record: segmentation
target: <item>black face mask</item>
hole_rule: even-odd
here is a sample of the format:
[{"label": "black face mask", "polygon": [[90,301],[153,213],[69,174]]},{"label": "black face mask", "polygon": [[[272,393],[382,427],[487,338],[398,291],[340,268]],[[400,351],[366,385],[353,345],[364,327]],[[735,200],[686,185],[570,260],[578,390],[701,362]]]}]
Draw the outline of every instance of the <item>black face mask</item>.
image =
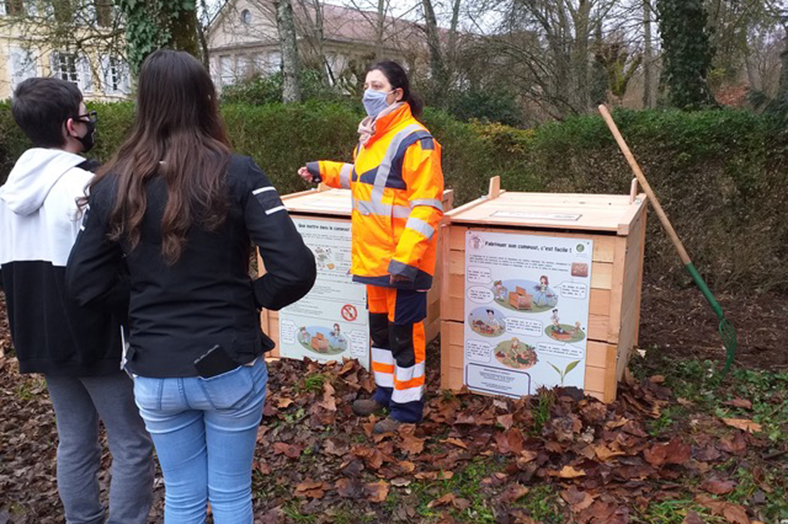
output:
[{"label": "black face mask", "polygon": [[81,137],[77,136],[76,139],[80,141],[83,146],[83,152],[87,152],[91,150],[95,144],[96,123],[92,121],[80,121],[85,124],[87,128],[87,131],[85,135]]}]

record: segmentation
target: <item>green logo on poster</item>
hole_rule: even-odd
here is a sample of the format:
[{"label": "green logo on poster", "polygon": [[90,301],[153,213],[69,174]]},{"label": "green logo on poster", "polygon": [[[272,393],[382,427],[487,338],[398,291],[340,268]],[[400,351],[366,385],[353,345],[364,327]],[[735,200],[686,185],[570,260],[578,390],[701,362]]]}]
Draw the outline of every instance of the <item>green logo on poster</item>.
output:
[{"label": "green logo on poster", "polygon": [[581,253],[585,250],[585,246],[582,244],[578,244],[576,248],[577,252]]}]

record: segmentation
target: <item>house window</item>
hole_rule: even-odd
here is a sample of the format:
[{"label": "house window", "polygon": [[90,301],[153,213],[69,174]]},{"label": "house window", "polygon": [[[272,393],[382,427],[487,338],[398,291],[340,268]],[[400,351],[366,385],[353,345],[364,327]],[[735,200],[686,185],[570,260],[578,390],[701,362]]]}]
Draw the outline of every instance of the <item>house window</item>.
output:
[{"label": "house window", "polygon": [[241,13],[241,20],[243,24],[247,25],[251,25],[252,20],[252,16],[250,10],[246,9],[244,9]]},{"label": "house window", "polygon": [[5,0],[2,4],[2,14],[6,15],[5,14],[13,16],[21,16],[26,14],[25,9],[24,0]]},{"label": "house window", "polygon": [[267,64],[266,73],[271,74],[277,73],[281,71],[282,63],[282,57],[280,52],[276,51],[268,52],[267,60]]},{"label": "house window", "polygon": [[237,77],[244,80],[249,78],[253,76],[256,68],[255,64],[251,55],[240,55],[237,60]]},{"label": "house window", "polygon": [[74,83],[84,92],[92,92],[92,78],[89,61],[83,56],[79,56],[75,53],[56,52],[52,54],[51,63],[53,76]]},{"label": "house window", "polygon": [[11,78],[11,87],[13,91],[23,80],[37,76],[37,67],[35,58],[32,51],[27,49],[12,49],[10,55],[10,61],[9,59]]},{"label": "house window", "polygon": [[105,94],[122,95],[128,95],[130,92],[130,73],[128,65],[123,59],[115,56],[104,56],[101,61],[102,63],[103,83]]},{"label": "house window", "polygon": [[230,55],[219,56],[219,63],[220,83],[221,87],[235,84],[234,61],[234,57]]}]

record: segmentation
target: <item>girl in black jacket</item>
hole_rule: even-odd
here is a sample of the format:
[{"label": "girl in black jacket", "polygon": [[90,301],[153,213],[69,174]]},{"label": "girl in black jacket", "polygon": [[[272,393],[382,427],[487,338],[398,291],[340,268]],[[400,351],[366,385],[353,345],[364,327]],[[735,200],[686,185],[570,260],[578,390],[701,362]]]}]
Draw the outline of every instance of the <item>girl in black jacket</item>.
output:
[{"label": "girl in black jacket", "polygon": [[[312,287],[316,274],[314,258],[297,232],[274,187],[251,159],[231,154],[218,109],[214,87],[204,67],[188,53],[162,50],[151,55],[142,66],[139,78],[136,122],[130,136],[90,186],[88,207],[83,226],[68,263],[67,286],[81,305],[116,302],[128,289],[130,332],[124,367],[135,376],[135,399],[154,441],[165,478],[165,523],[205,523],[207,502],[211,502],[215,523],[252,524],[251,481],[252,457],[265,394],[267,372],[262,355],[274,345],[259,329],[259,308],[276,310],[300,299]],[[259,247],[267,273],[251,281],[248,270],[251,241]]]}]

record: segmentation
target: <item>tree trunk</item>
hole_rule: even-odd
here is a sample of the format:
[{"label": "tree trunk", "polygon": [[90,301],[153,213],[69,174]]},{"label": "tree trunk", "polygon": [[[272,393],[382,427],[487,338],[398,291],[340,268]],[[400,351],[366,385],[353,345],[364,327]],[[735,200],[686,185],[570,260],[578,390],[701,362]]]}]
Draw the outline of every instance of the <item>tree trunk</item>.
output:
[{"label": "tree trunk", "polygon": [[171,37],[171,44],[174,49],[187,52],[198,58],[201,58],[200,46],[198,42],[198,22],[196,4],[190,9],[182,8],[179,10],[170,27]]},{"label": "tree trunk", "polygon": [[451,73],[455,72],[457,59],[457,42],[459,19],[461,0],[454,0],[452,8],[452,15],[448,37],[449,53],[449,63],[448,68]]},{"label": "tree trunk", "polygon": [[376,36],[376,60],[382,60],[384,57],[384,35],[385,27],[386,5],[386,0],[378,0]]},{"label": "tree trunk", "polygon": [[589,0],[580,0],[576,16],[574,21],[575,37],[571,58],[574,81],[576,102],[578,111],[584,111],[590,106],[589,85],[589,43],[592,31],[591,24],[591,4]]},{"label": "tree trunk", "polygon": [[300,63],[297,46],[296,33],[291,0],[275,0],[277,25],[283,64],[283,103],[301,102],[301,93],[299,81]]},{"label": "tree trunk", "polygon": [[444,94],[447,87],[447,82],[445,65],[440,45],[439,32],[435,14],[431,0],[422,0],[425,19],[425,25],[430,56],[430,65],[433,96],[439,105],[443,105],[444,99]]},{"label": "tree trunk", "polygon": [[650,0],[643,0],[644,45],[643,69],[644,77],[643,105],[645,109],[650,109],[654,107],[654,98],[652,93],[653,77],[653,68],[652,70],[653,58],[652,25],[652,12]]}]

